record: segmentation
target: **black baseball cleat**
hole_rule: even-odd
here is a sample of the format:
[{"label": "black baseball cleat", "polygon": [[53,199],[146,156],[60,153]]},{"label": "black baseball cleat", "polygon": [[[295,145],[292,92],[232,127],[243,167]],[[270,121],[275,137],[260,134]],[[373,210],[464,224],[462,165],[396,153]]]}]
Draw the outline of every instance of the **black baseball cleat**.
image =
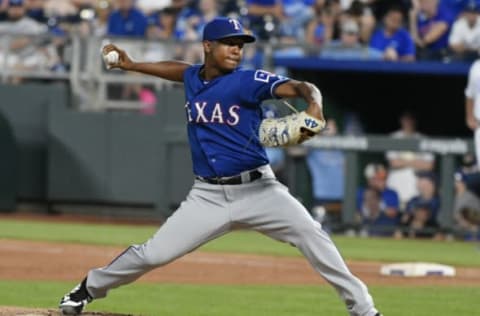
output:
[{"label": "black baseball cleat", "polygon": [[59,306],[62,315],[79,315],[82,311],[86,304],[92,301],[93,299],[87,291],[86,286],[86,278],[61,299]]}]

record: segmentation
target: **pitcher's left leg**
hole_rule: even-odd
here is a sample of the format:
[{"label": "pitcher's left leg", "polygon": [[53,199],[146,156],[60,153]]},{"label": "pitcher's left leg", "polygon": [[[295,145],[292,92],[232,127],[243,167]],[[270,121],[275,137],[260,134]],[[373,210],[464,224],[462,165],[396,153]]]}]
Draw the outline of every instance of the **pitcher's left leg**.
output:
[{"label": "pitcher's left leg", "polygon": [[238,205],[238,209],[235,213],[235,219],[277,240],[283,241],[294,245],[303,253],[315,270],[334,286],[344,301],[351,316],[375,316],[378,312],[375,308],[372,298],[363,282],[354,276],[349,270],[334,244],[326,232],[322,229],[320,224],[313,220],[301,203],[289,194],[288,189],[279,183],[275,181],[269,184],[268,190],[262,190],[252,187],[249,197],[250,201],[256,201],[247,205]]}]

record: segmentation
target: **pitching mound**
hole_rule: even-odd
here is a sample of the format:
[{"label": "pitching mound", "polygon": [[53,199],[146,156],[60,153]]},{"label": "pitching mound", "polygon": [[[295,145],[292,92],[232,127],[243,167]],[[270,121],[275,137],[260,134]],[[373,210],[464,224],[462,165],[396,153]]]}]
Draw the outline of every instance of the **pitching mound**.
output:
[{"label": "pitching mound", "polygon": [[[39,309],[37,308],[33,309],[18,307],[8,307],[0,306],[0,316],[59,316],[63,316],[58,310],[50,309]],[[85,316],[135,316],[130,314],[115,314],[111,313],[91,312],[85,312],[80,315]]]}]

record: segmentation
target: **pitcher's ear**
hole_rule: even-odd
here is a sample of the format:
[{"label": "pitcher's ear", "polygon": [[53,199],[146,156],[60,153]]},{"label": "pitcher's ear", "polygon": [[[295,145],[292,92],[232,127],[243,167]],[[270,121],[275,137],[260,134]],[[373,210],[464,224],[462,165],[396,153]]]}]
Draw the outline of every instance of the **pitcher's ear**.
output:
[{"label": "pitcher's ear", "polygon": [[203,40],[203,44],[204,50],[206,53],[210,53],[212,50],[212,48],[213,42],[205,40],[204,42]]}]

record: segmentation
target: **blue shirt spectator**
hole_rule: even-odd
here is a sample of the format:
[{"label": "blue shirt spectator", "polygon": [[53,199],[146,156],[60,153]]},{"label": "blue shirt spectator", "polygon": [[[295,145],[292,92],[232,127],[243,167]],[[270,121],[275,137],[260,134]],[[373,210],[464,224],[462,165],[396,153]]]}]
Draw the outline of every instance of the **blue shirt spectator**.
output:
[{"label": "blue shirt spectator", "polygon": [[419,194],[411,199],[407,202],[405,213],[402,217],[402,223],[408,226],[408,237],[430,237],[434,236],[436,227],[438,227],[437,218],[440,208],[440,200],[436,192],[436,177],[431,171],[417,172],[417,186]]},{"label": "blue shirt spectator", "polygon": [[437,195],[429,198],[425,198],[421,196],[416,196],[410,200],[407,204],[406,208],[406,212],[412,215],[419,209],[426,209],[429,213],[427,223],[431,225],[436,226],[436,218],[438,214],[440,207],[440,201]]},{"label": "blue shirt spectator", "polygon": [[400,8],[392,8],[386,12],[384,19],[384,26],[375,31],[370,41],[370,47],[383,52],[384,54],[384,59],[394,61],[400,60],[407,61],[413,61],[415,58],[415,45],[411,36],[407,30],[402,27],[403,21],[403,14]]},{"label": "blue shirt spectator", "polygon": [[281,0],[282,4],[283,12],[284,19],[282,19],[280,27],[280,35],[284,37],[292,37],[298,40],[300,39],[303,40],[304,38],[305,26],[312,18],[314,14],[312,4],[313,6],[313,1],[301,0]]},{"label": "blue shirt spectator", "polygon": [[415,46],[413,41],[410,35],[407,30],[402,28],[390,36],[386,35],[383,30],[377,30],[373,35],[370,43],[370,47],[380,51],[384,51],[388,48],[392,48],[395,50],[399,57],[415,56]]},{"label": "blue shirt spectator", "polygon": [[[372,187],[368,187],[360,191],[361,195],[360,213],[362,230],[361,234],[367,234],[370,236],[391,236],[396,230],[399,222],[397,217],[390,217],[386,211],[387,207],[385,199],[389,200],[389,203],[394,204],[394,195],[391,194],[392,190],[386,190],[381,192]],[[398,197],[397,199],[397,209],[398,207]]]},{"label": "blue shirt spectator", "polygon": [[108,27],[107,29],[108,35],[123,36],[134,36],[141,37],[145,36],[148,24],[148,20],[146,16],[139,10],[133,7],[128,8],[130,9],[118,9],[113,11],[108,20]]},{"label": "blue shirt spectator", "polygon": [[367,183],[367,187],[362,187],[357,190],[357,195],[356,199],[357,209],[361,224],[369,235],[387,236],[393,234],[399,223],[399,198],[397,192],[391,189],[386,186],[387,170],[383,164],[371,163],[365,167],[364,173]]},{"label": "blue shirt spectator", "polygon": [[[384,209],[389,207],[393,208],[397,210],[399,209],[399,198],[397,192],[391,189],[387,188],[384,189],[384,190],[380,192],[380,196],[381,200],[380,201]],[[361,207],[364,201],[364,194],[367,189],[368,188],[360,188],[357,192],[357,206],[360,211],[362,207]]]},{"label": "blue shirt spectator", "polygon": [[[441,6],[437,6],[436,8],[428,11],[424,10],[419,12],[417,16],[417,20],[416,25],[419,38],[423,43],[425,47],[432,51],[438,51],[444,49],[448,47],[448,42],[449,30],[454,19],[452,15],[448,10]],[[441,24],[446,24],[446,29],[442,32],[440,36],[432,39],[428,38],[431,33],[429,33],[432,29]]]}]

